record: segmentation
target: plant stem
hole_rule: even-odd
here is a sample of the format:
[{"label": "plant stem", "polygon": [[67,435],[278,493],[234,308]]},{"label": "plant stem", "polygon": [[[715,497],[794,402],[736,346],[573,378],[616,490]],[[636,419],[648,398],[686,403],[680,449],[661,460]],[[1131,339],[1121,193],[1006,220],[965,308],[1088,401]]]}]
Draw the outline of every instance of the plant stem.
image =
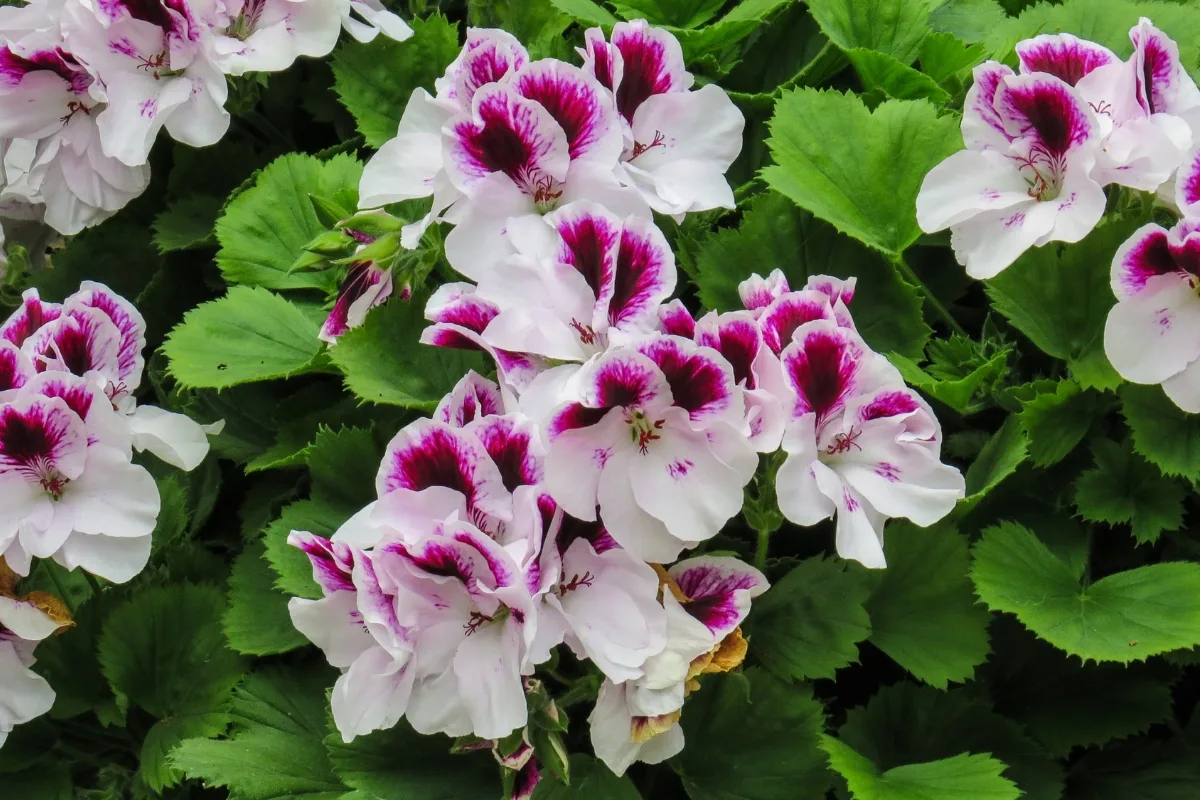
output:
[{"label": "plant stem", "polygon": [[965,329],[957,322],[949,311],[922,280],[918,277],[914,270],[904,261],[902,254],[897,254],[889,259],[908,281],[919,289],[938,316],[956,333],[967,336]]},{"label": "plant stem", "polygon": [[95,577],[90,573],[86,571],[83,571],[83,576],[88,583],[93,593],[93,596],[98,597],[103,591]]},{"label": "plant stem", "polygon": [[760,571],[764,570],[769,550],[769,543],[771,535],[773,532],[771,528],[765,526],[757,530],[757,543],[755,557],[755,567]]}]

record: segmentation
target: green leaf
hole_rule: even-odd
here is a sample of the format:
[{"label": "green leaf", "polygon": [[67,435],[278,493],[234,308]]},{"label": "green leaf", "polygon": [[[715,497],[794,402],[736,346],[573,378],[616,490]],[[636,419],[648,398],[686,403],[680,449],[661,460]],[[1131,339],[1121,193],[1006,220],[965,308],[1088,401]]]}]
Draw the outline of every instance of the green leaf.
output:
[{"label": "green leaf", "polygon": [[564,786],[551,774],[543,773],[543,778],[536,788],[532,800],[641,800],[641,796],[628,777],[617,777],[604,763],[585,755],[575,754],[570,757],[570,786]]},{"label": "green leaf", "polygon": [[777,265],[784,271],[793,290],[801,288],[811,274],[861,278],[851,309],[860,335],[876,350],[920,357],[932,331],[922,318],[921,300],[915,289],[902,280],[891,265],[874,252],[852,240],[776,193],[767,193],[753,199],[737,228],[720,229],[703,242],[695,264],[694,280],[705,308],[725,311],[743,308],[736,286],[756,271],[764,274]]},{"label": "green leaf", "polygon": [[927,99],[938,105],[949,103],[950,96],[933,78],[902,63],[892,56],[865,48],[854,48],[846,52],[859,75],[866,92],[876,91],[888,97],[898,99]]},{"label": "green leaf", "polygon": [[994,712],[969,688],[940,691],[928,686],[901,682],[881,689],[864,706],[848,710],[844,723],[838,732],[839,739],[882,769],[886,769],[952,757],[965,751],[992,754],[1006,764],[1005,777],[1013,780],[1024,793],[1025,800],[1061,800],[1064,778],[1062,768],[1045,753],[1043,747],[1025,735],[1020,726]]},{"label": "green leaf", "polygon": [[71,775],[66,764],[49,768],[42,766],[15,773],[5,775],[2,779],[6,796],[23,800],[73,800],[76,796],[73,789]]},{"label": "green leaf", "polygon": [[1028,457],[1028,442],[1017,415],[1010,415],[988,442],[965,474],[967,499],[966,504],[973,504],[993,489],[1003,480],[1013,474]]},{"label": "green leaf", "polygon": [[953,526],[945,523],[922,529],[909,522],[893,521],[886,526],[885,551],[888,567],[882,571],[866,605],[873,626],[870,641],[921,680],[943,689],[950,681],[963,681],[971,677],[975,667],[986,659],[988,652],[988,611],[976,603],[968,573],[969,563],[967,541]]},{"label": "green leaf", "polygon": [[333,362],[344,374],[347,387],[362,401],[430,411],[470,368],[485,374],[482,355],[475,352],[438,348],[418,343],[420,334],[427,324],[422,315],[429,295],[420,291],[407,301],[396,300],[374,310],[362,326],[348,331],[329,352]]},{"label": "green leaf", "polygon": [[952,758],[926,763],[900,766],[881,773],[874,764],[838,740],[831,737],[823,737],[822,746],[828,755],[831,767],[844,778],[855,800],[1016,800],[1022,793],[1013,783],[1002,776],[1005,764],[984,754],[961,754]]},{"label": "green leaf", "polygon": [[775,582],[767,593],[756,601],[746,626],[751,647],[759,661],[780,678],[832,678],[837,670],[859,660],[857,643],[871,635],[871,621],[864,607],[869,591],[857,572],[849,571],[845,562],[817,557],[800,562],[781,580]]},{"label": "green leaf", "polygon": [[265,547],[257,544],[248,547],[235,561],[230,579],[229,604],[223,616],[223,625],[227,639],[234,650],[247,655],[264,655],[287,652],[305,644],[308,640],[293,627],[288,609],[288,596],[274,586],[275,576],[265,558]]},{"label": "green leaf", "polygon": [[1122,413],[1132,431],[1134,450],[1154,464],[1166,475],[1184,477],[1194,482],[1200,480],[1200,416],[1185,413],[1166,397],[1159,386],[1127,385],[1121,389]]},{"label": "green leaf", "polygon": [[182,473],[173,471],[156,480],[161,505],[152,539],[152,554],[158,552],[176,542],[188,530],[191,514],[189,493]]},{"label": "green leaf", "polygon": [[308,532],[327,537],[331,536],[350,516],[350,512],[324,503],[311,500],[301,500],[286,507],[278,520],[268,527],[263,538],[266,549],[266,557],[278,577],[274,585],[286,594],[311,599],[321,598],[323,594],[312,577],[312,566],[307,556],[297,548],[287,544],[287,539],[292,530]]},{"label": "green leaf", "polygon": [[1112,255],[1138,225],[1139,219],[1117,218],[1101,224],[1082,241],[1072,245],[1049,245],[1028,250],[1011,266],[984,284],[995,308],[1046,354],[1071,362],[1080,361],[1103,349],[1103,330],[1108,313],[1115,302],[1109,278]]},{"label": "green leaf", "polygon": [[1200,564],[1181,562],[1150,565],[1121,572],[1082,587],[1069,566],[1052,553],[1032,532],[1017,523],[1005,522],[987,529],[975,546],[972,576],[979,596],[992,610],[1012,613],[1031,631],[1060,649],[1086,660],[1128,663],[1200,643]]},{"label": "green leaf", "polygon": [[939,32],[930,34],[922,43],[919,55],[920,70],[938,83],[965,72],[983,61],[985,57],[985,47],[979,43],[969,45],[952,34]]},{"label": "green leaf", "polygon": [[1081,390],[1073,381],[1060,381],[1053,392],[1041,393],[1026,403],[1018,418],[1027,437],[1029,455],[1036,465],[1045,467],[1057,463],[1067,456],[1086,435],[1094,422],[1105,411],[1105,400],[1094,392]]},{"label": "green leaf", "polygon": [[1056,758],[1066,757],[1074,747],[1095,745],[1146,731],[1153,724],[1168,719],[1172,714],[1171,684],[1176,671],[1156,661],[1133,665],[1083,664],[1030,634],[1013,621],[1008,625],[997,624],[993,630],[996,654],[987,667],[986,680],[998,712],[1019,724]]},{"label": "green leaf", "polygon": [[350,790],[333,773],[323,741],[325,733],[325,678],[322,673],[273,670],[249,676],[236,693],[231,711],[238,729],[232,739],[222,741],[192,740],[184,743],[175,753],[173,763],[190,777],[202,780],[209,787],[228,787],[231,800],[338,800]]},{"label": "green leaf", "polygon": [[761,173],[769,185],[844,232],[891,256],[897,256],[921,235],[915,219],[915,198],[925,175],[936,164],[962,146],[957,123],[952,117],[939,117],[936,108],[926,101],[887,101],[871,112],[856,95],[810,89],[799,89],[782,95],[769,126],[771,137],[767,142],[775,162]]},{"label": "green leaf", "polygon": [[203,248],[215,244],[213,228],[224,201],[220,198],[203,194],[193,194],[176,200],[157,216],[154,223],[154,242],[162,253]]},{"label": "green leaf", "polygon": [[317,337],[319,326],[289,301],[260,287],[234,286],[223,298],[203,304],[189,312],[168,337],[164,350],[170,362],[169,371],[183,386],[195,388],[225,388],[239,384],[285,377],[306,371],[325,346]]},{"label": "green leaf", "polygon": [[[38,646],[35,672],[43,676],[55,689],[55,703],[51,713],[55,718],[72,718],[103,707],[116,707],[114,693],[100,668],[96,655],[105,617],[112,606],[109,598],[101,594],[73,608],[74,627],[44,641]],[[44,560],[36,564],[30,578],[22,583],[22,591],[42,590],[62,594],[56,587],[62,581],[62,576],[81,578],[82,569],[69,573],[57,565]],[[42,571],[56,571],[49,585],[44,585],[36,580]]]},{"label": "green leaf", "polygon": [[331,292],[336,286],[337,279],[333,272],[290,272],[290,268],[307,243],[324,230],[309,199],[309,195],[332,196],[343,190],[356,191],[363,166],[351,155],[338,155],[324,162],[312,155],[290,154],[275,160],[259,173],[253,185],[230,201],[223,215],[216,223],[216,235],[221,247],[215,258],[226,281],[276,289],[316,288]]},{"label": "green leaf", "polygon": [[552,5],[580,22],[591,25],[613,26],[620,20],[602,6],[592,0],[550,0]]},{"label": "green leaf", "polygon": [[645,19],[653,25],[665,25],[683,28],[692,28],[700,26],[712,19],[724,4],[724,0],[613,0],[618,13],[626,19]]},{"label": "green leaf", "polygon": [[1099,438],[1092,447],[1096,467],[1083,473],[1076,482],[1075,504],[1080,516],[1089,521],[1110,524],[1131,524],[1133,537],[1140,543],[1154,543],[1163,531],[1174,531],[1182,527],[1186,489],[1177,482],[1163,477],[1158,470],[1132,451],[1129,446]]},{"label": "green leaf", "polygon": [[312,496],[314,500],[355,511],[376,499],[375,480],[384,451],[370,429],[348,427],[336,431],[326,427],[319,431],[309,454],[308,462],[312,483]]},{"label": "green leaf", "polygon": [[423,87],[432,93],[434,80],[440,76],[459,51],[457,27],[438,13],[423,19],[418,16],[410,21],[415,34],[407,41],[397,42],[381,35],[369,43],[348,42],[335,53],[332,62],[336,91],[343,104],[355,118],[359,132],[363,134],[368,145],[377,148],[396,135],[400,119],[413,90]]},{"label": "green leaf", "polygon": [[993,354],[981,353],[963,366],[968,371],[963,376],[934,375],[929,372],[940,366],[937,362],[931,363],[927,369],[923,369],[914,361],[899,354],[888,354],[889,361],[900,371],[906,382],[927,396],[936,400],[965,415],[977,412],[988,394],[1001,378],[1007,375],[1010,350],[1006,348]]},{"label": "green leaf", "polygon": [[51,268],[34,270],[30,277],[30,286],[38,289],[43,300],[59,302],[78,290],[81,282],[87,280],[103,283],[116,293],[131,300],[139,296],[162,266],[162,258],[153,244],[148,226],[137,224],[123,218],[109,220],[104,225],[86,230],[68,239],[65,248],[51,254],[48,261]]},{"label": "green leaf", "polygon": [[1088,754],[1073,766],[1070,773],[1071,800],[1194,800],[1197,786],[1200,782],[1200,759],[1195,748],[1178,741],[1144,737],[1116,743],[1099,751]]},{"label": "green leaf", "polygon": [[144,741],[142,753],[142,777],[155,790],[177,783],[179,774],[168,766],[167,756],[184,738],[219,734],[227,722],[225,711],[231,689],[243,673],[242,661],[226,647],[220,621],[225,599],[216,587],[183,584],[142,589],[107,616],[98,650],[101,669],[115,691],[159,720]]},{"label": "green leaf", "polygon": [[671,762],[692,800],[823,800],[830,783],[818,742],[824,723],[824,710],[807,684],[787,684],[756,668],[744,672],[703,677],[701,691],[690,696],[680,719],[688,746]]},{"label": "green leaf", "polygon": [[487,753],[450,754],[451,740],[439,734],[427,736],[415,733],[405,720],[393,728],[359,737],[347,745],[337,733],[326,738],[326,743],[334,772],[349,786],[376,800],[475,800],[499,795],[500,785],[495,761]]},{"label": "green leaf", "polygon": [[929,12],[924,0],[809,0],[810,12],[832,42],[845,51],[862,48],[878,51],[894,58],[903,65],[911,64],[916,58],[922,41],[929,32],[928,18]]},{"label": "green leaf", "polygon": [[929,4],[933,9],[929,18],[930,27],[936,32],[950,34],[970,44],[983,42],[1008,20],[1004,8],[995,0],[934,0]]}]

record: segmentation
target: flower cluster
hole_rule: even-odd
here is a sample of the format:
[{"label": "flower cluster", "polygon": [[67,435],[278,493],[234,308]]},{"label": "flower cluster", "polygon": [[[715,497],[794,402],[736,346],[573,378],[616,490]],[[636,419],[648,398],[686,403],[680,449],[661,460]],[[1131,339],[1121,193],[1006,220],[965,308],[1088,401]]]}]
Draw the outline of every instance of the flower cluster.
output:
[{"label": "flower cluster", "polygon": [[977,67],[964,105],[962,132],[967,149],[952,155],[927,175],[917,201],[917,221],[927,233],[950,228],[953,249],[972,277],[990,278],[1002,271],[1027,249],[1054,241],[1079,242],[1102,218],[1106,203],[1104,187],[1111,184],[1157,193],[1164,203],[1187,209],[1187,180],[1172,180],[1182,167],[1185,174],[1196,157],[1192,148],[1200,129],[1200,91],[1181,63],[1177,45],[1144,17],[1130,32],[1134,53],[1125,62],[1101,45],[1066,34],[1044,35],[1017,44],[1019,72],[992,60]]},{"label": "flower cluster", "polygon": [[228,94],[227,75],[284,70],[299,56],[322,56],[332,51],[342,27],[362,41],[381,33],[401,40],[412,34],[409,26],[374,0],[117,0],[32,0],[27,5],[0,7],[0,152],[4,157],[4,174],[0,176],[0,201],[8,194],[44,208],[45,222],[67,235],[104,220],[146,189],[149,179],[148,154],[162,127],[176,140],[197,147],[214,144],[224,135],[231,119],[224,107]]},{"label": "flower cluster", "polygon": [[[405,108],[396,137],[385,143],[365,167],[360,187],[360,208],[373,209],[401,201],[432,196],[432,210],[422,219],[403,228],[400,238],[404,248],[415,249],[428,226],[442,220],[456,225],[444,240],[447,260],[461,274],[476,280],[505,258],[541,244],[507,234],[519,223],[537,235],[537,218],[577,201],[595,202],[622,219],[637,218],[649,227],[653,210],[681,219],[686,213],[736,205],[724,175],[740,151],[744,117],[720,87],[711,84],[693,92],[693,77],[685,69],[680,44],[671,33],[637,21],[616,23],[608,40],[599,28],[587,31],[582,67],[549,58],[534,61],[516,38],[498,29],[469,29],[463,50],[436,82],[434,95],[418,88]],[[362,281],[346,286],[352,295],[338,304],[346,307],[364,294]],[[374,293],[373,302],[381,302],[386,293]]]},{"label": "flower cluster", "polygon": [[146,450],[180,469],[193,470],[208,452],[207,430],[184,416],[149,405],[139,405],[133,395],[142,380],[146,322],[131,304],[100,284],[85,283],[61,305],[41,301],[36,290],[27,290],[21,307],[0,327],[0,555],[17,574],[28,575],[33,558],[51,558],[68,569],[80,568],[119,584],[134,577],[147,563],[160,502],[157,486],[147,470],[131,461],[133,450]]},{"label": "flower cluster", "polygon": [[[681,751],[683,702],[703,674],[736,668],[747,651],[739,626],[768,581],[760,571],[728,556],[689,555],[737,516],[765,453],[783,515],[805,526],[837,515],[837,552],[873,567],[884,567],[883,522],[898,515],[926,526],[946,515],[965,492],[962,475],[939,460],[940,428],[930,409],[857,334],[850,309],[856,282],[816,275],[795,292],[780,271],[742,283],[744,310],[695,318],[677,299],[675,256],[650,211],[676,214],[734,204],[724,174],[740,148],[741,116],[715,85],[692,93],[675,38],[640,22],[617,24],[610,39],[590,30],[583,69],[552,60],[533,61],[508,33],[474,30],[432,95],[416,90],[395,139],[384,145],[363,173],[362,206],[369,207],[434,194],[432,213],[396,234],[410,245],[438,219],[456,223],[445,244],[450,263],[470,281],[444,284],[428,299],[423,343],[484,351],[495,360],[497,382],[471,372],[442,400],[433,417],[408,424],[389,444],[376,480],[377,498],[328,539],[297,530],[289,540],[308,554],[323,598],[291,600],[292,621],[343,672],[332,693],[333,718],[346,740],[406,719],[418,731],[472,738],[461,746],[491,748],[520,791],[530,793],[549,750],[538,746],[559,719],[533,676],[562,643],[604,677],[590,722],[595,754],[619,774],[636,761],[656,763]],[[372,211],[345,224],[364,226],[361,250],[321,338],[334,339],[393,291],[391,274],[366,258],[385,222]]]}]

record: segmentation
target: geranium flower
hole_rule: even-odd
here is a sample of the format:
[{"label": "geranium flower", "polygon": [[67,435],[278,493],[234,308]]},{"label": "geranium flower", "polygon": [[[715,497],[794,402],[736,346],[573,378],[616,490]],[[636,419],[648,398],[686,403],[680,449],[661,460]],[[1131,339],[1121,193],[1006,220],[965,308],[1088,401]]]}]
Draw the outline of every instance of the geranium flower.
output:
[{"label": "geranium flower", "polygon": [[742,490],[757,468],[757,458],[742,429],[746,410],[741,391],[734,381],[732,367],[718,352],[678,337],[654,335],[594,357],[580,367],[559,367],[541,374],[522,396],[522,405],[542,424],[549,441],[545,487],[564,511],[582,520],[596,520],[597,508],[614,540],[645,561],[671,561],[683,550],[711,537],[742,507]]},{"label": "geranium flower", "polygon": [[480,281],[475,295],[499,309],[482,333],[482,338],[493,347],[511,352],[527,352],[555,360],[582,361],[629,336],[649,332],[656,326],[658,305],[674,291],[676,280],[674,257],[664,236],[650,220],[635,215],[621,219],[596,203],[576,201],[542,217],[531,216],[510,221],[506,234],[517,253],[486,271],[468,275]]},{"label": "geranium flower", "polygon": [[[1154,223],[1141,227],[1118,250],[1112,263],[1111,284],[1118,301],[1109,314],[1105,329],[1104,343],[1106,356],[1120,375],[1129,381],[1142,384],[1161,384],[1168,397],[1181,408],[1192,413],[1200,413],[1200,298],[1196,295],[1200,282],[1200,220],[1183,219],[1169,231]],[[1181,190],[1192,182],[1180,181]]]},{"label": "geranium flower", "polygon": [[225,74],[238,76],[250,72],[273,72],[287,69],[299,56],[322,57],[332,52],[341,31],[343,12],[349,14],[349,0],[234,0],[225,6],[225,26],[214,28],[212,47],[214,64]]},{"label": "geranium flower", "polygon": [[132,167],[145,164],[157,134],[164,126],[174,139],[197,148],[214,144],[226,133],[230,118],[223,107],[229,91],[224,76],[212,61],[211,36],[221,19],[214,0],[117,0],[93,6],[69,2],[64,11],[63,28],[68,48],[102,79],[90,88],[94,99],[108,103],[96,120],[104,153]]},{"label": "geranium flower", "polygon": [[714,83],[692,92],[693,76],[686,71],[680,42],[668,31],[649,26],[644,19],[614,24],[609,43],[599,27],[585,32],[586,48],[579,51],[584,60],[584,68],[611,92],[622,121],[624,147],[616,173],[623,184],[636,188],[653,210],[678,217],[693,211],[735,207],[734,196],[724,176],[741,151],[744,117],[722,89]]},{"label": "geranium flower", "polygon": [[[390,270],[381,269],[373,261],[359,261],[351,264],[341,285],[333,308],[323,324],[318,336],[322,340],[332,345],[347,331],[362,325],[369,310],[383,304],[393,293],[393,277]],[[408,294],[407,289],[402,295]]]},{"label": "geranium flower", "polygon": [[769,584],[759,571],[735,559],[706,556],[680,562],[662,575],[664,586],[662,600],[667,616],[667,645],[662,652],[647,661],[643,678],[622,683],[606,680],[601,687],[597,703],[589,719],[592,744],[597,756],[615,773],[621,776],[634,761],[657,764],[679,753],[684,745],[683,733],[678,723],[686,695],[698,687],[701,674],[727,671],[739,665],[746,654],[746,644],[738,628],[749,612],[752,599],[765,592]]},{"label": "geranium flower", "polygon": [[292,598],[288,603],[293,626],[321,649],[330,665],[342,670],[332,692],[332,711],[336,727],[346,742],[373,731],[392,727],[404,716],[414,680],[411,668],[413,615],[406,614],[405,607],[381,588],[369,555],[345,543],[333,542],[306,532],[291,532],[287,542],[305,552],[313,566],[313,576],[325,597],[318,600]]},{"label": "geranium flower", "polygon": [[[9,31],[7,43],[0,47],[0,139],[21,139],[25,159],[19,174],[20,192],[29,202],[45,204],[45,222],[63,233],[74,234],[107,218],[144,191],[149,181],[149,168],[143,164],[128,166],[104,153],[96,121],[105,108],[93,95],[96,81],[86,67],[66,49],[56,19],[54,27],[42,30]],[[33,5],[13,10],[13,25],[36,24],[41,11]],[[19,177],[14,173],[5,179],[11,184]]]},{"label": "geranium flower", "polygon": [[962,130],[967,149],[949,157],[927,174],[917,199],[917,220],[926,233],[950,228],[955,254],[973,278],[989,278],[999,273],[1030,247],[1053,241],[1077,242],[1093,229],[1103,215],[1106,199],[1100,184],[1091,177],[1103,132],[1090,108],[1071,85],[1048,73],[1017,75],[1001,63],[989,62],[974,69],[975,82],[965,100]]},{"label": "geranium flower", "polygon": [[790,391],[790,420],[782,444],[788,456],[777,473],[776,488],[780,512],[789,520],[807,526],[837,514],[836,544],[839,555],[871,567],[885,567],[882,544],[883,524],[888,517],[905,517],[924,527],[947,515],[966,491],[960,471],[939,461],[941,428],[926,403],[905,387],[898,373],[882,357],[870,351],[854,331],[821,319],[801,325],[782,354],[783,373]]}]

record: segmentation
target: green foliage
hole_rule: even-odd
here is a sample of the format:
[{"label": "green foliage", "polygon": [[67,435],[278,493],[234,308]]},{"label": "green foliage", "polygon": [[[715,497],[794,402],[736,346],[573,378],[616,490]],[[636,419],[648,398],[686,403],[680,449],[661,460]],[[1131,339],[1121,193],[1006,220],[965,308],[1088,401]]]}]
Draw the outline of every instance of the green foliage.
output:
[{"label": "green foliage", "polygon": [[554,775],[546,775],[538,786],[532,800],[639,800],[641,796],[627,777],[618,778],[601,762],[583,755],[573,755],[570,760],[570,786],[564,786]]},{"label": "green foliage", "polygon": [[369,315],[365,324],[344,334],[329,354],[334,364],[344,373],[347,388],[362,401],[430,411],[469,369],[485,372],[481,353],[434,348],[419,343],[420,332],[427,326],[422,313],[429,295],[415,292],[411,300],[390,302]]},{"label": "green foliage", "polygon": [[224,388],[243,383],[286,377],[305,371],[322,350],[323,344],[317,337],[319,326],[313,319],[287,300],[260,287],[232,287],[225,297],[202,305],[187,314],[182,324],[172,332],[164,349],[169,360],[171,374],[184,386],[196,388]]},{"label": "green foliage", "polygon": [[158,790],[176,784],[180,775],[167,763],[171,751],[186,739],[216,735],[228,725],[227,707],[230,689],[242,675],[243,662],[226,647],[220,621],[224,600],[218,588],[184,584],[142,590],[108,616],[97,651],[102,669],[117,696],[149,713],[157,720],[148,733],[141,752],[141,775],[150,788]]},{"label": "green foliage", "polygon": [[887,101],[872,111],[856,96],[831,91],[800,89],[785,94],[776,105],[768,142],[775,165],[766,168],[761,174],[770,186],[845,233],[889,255],[897,256],[921,235],[915,219],[915,197],[925,174],[936,164],[962,146],[956,120],[938,115],[936,107],[926,101]]},{"label": "green foliage", "polygon": [[1192,647],[1200,642],[1200,565],[1188,562],[1154,564],[1114,574],[1082,587],[1070,568],[1025,527],[1007,521],[988,529],[973,549],[974,562],[970,571],[979,596],[992,610],[1012,613],[1035,634],[1070,654],[1089,660],[1127,663],[1172,650]]},{"label": "green foliage", "polygon": [[801,562],[781,580],[775,582],[769,591],[755,602],[755,613],[749,622],[748,631],[752,649],[766,668],[781,678],[831,678],[836,670],[858,660],[858,644],[871,634],[871,620],[864,606],[870,591],[857,572],[847,570],[846,565],[833,560],[814,558]]},{"label": "green foliage", "polygon": [[894,521],[886,527],[885,551],[889,567],[880,573],[866,606],[871,619],[871,642],[920,679],[943,689],[950,682],[967,680],[988,655],[987,610],[976,604],[967,574],[968,556],[966,539],[952,526],[944,523],[923,529],[906,522]]},{"label": "green foliage", "polygon": [[1159,468],[1164,475],[1184,477],[1192,481],[1200,481],[1200,416],[1185,413],[1166,397],[1159,387],[1128,385],[1121,390],[1122,412],[1132,432],[1134,450]]},{"label": "green foliage", "polygon": [[223,203],[222,199],[207,195],[193,195],[178,200],[156,217],[154,225],[154,242],[161,252],[197,249],[214,244],[213,227]]},{"label": "green foliage", "polygon": [[343,190],[356,191],[363,166],[351,155],[338,155],[325,162],[309,155],[291,154],[277,159],[259,173],[253,185],[229,202],[214,229],[221,247],[215,259],[226,281],[277,290],[306,288],[333,289],[338,279],[325,272],[291,272],[290,268],[305,245],[326,228],[317,218],[310,195],[332,196]]},{"label": "green foliage", "polygon": [[334,56],[332,66],[335,78],[335,89],[341,102],[354,116],[358,129],[371,147],[378,147],[395,136],[405,105],[414,89],[423,88],[433,94],[433,83],[459,52],[458,35],[455,26],[437,14],[424,19],[415,19],[412,24],[414,34],[410,41],[396,42],[383,35],[368,43],[348,42]]},{"label": "green foliage", "polygon": [[1140,543],[1154,543],[1163,531],[1175,531],[1182,526],[1186,491],[1178,482],[1165,478],[1150,464],[1125,446],[1105,439],[1098,439],[1093,443],[1094,468],[1082,474],[1076,484],[1075,504],[1080,516],[1089,521],[1106,523],[1110,525],[1131,524],[1133,537]]},{"label": "green foliage", "polygon": [[1001,775],[1006,765],[984,754],[963,754],[939,761],[901,766],[880,773],[873,763],[833,737],[823,737],[822,747],[829,756],[831,768],[844,778],[855,800],[1015,800],[1022,794],[1013,783]]},{"label": "green foliage", "polygon": [[433,800],[465,800],[489,795],[497,791],[496,764],[487,752],[450,755],[451,740],[439,735],[423,736],[413,731],[405,721],[394,728],[359,737],[347,745],[337,733],[327,737],[326,742],[334,772],[346,785],[373,800],[408,800],[414,798]]},{"label": "green foliage", "polygon": [[1038,466],[1049,466],[1062,460],[1083,440],[1093,423],[1105,409],[1105,403],[1097,393],[1080,389],[1078,385],[1070,381],[1060,381],[1052,392],[1041,393],[1025,404],[1018,418],[1026,435],[1031,460]]},{"label": "green foliage", "polygon": [[[689,700],[681,721],[688,746],[671,762],[693,800],[822,800],[829,783],[822,754],[815,748],[824,726],[824,712],[806,684],[785,684],[762,670],[752,669],[743,674],[704,677],[701,690]],[[745,726],[745,719],[755,719],[754,726]]]},{"label": "green foliage", "polygon": [[809,4],[810,11],[830,40],[845,51],[860,48],[878,52],[894,58],[901,66],[911,64],[917,56],[922,41],[929,32],[928,21],[929,10],[925,3],[912,0],[812,0]]},{"label": "green foliage", "polygon": [[273,670],[249,675],[236,692],[230,709],[235,725],[232,737],[221,741],[194,739],[186,743],[174,754],[173,763],[178,769],[212,787],[227,787],[231,800],[338,800],[349,791],[334,773],[323,741],[326,731],[325,692],[326,674]]},{"label": "green foliage", "polygon": [[306,640],[292,625],[288,609],[288,596],[275,587],[275,577],[265,559],[265,547],[260,544],[249,547],[235,561],[230,578],[229,603],[223,617],[224,630],[230,646],[238,652],[249,655],[266,655],[290,651],[305,644]]}]

